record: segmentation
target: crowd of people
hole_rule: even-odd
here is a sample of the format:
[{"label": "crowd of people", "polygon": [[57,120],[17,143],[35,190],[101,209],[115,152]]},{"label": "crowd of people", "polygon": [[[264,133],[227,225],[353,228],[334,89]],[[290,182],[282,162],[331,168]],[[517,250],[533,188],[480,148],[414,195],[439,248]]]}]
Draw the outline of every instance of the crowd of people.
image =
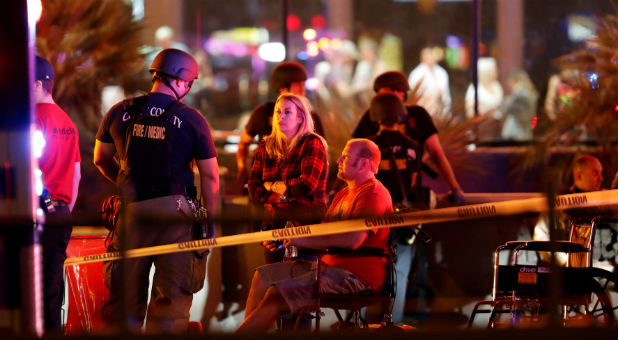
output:
[{"label": "crowd of people", "polygon": [[[327,198],[328,144],[320,118],[305,96],[306,71],[302,65],[292,62],[280,63],[271,74],[271,87],[278,95],[276,99],[256,107],[242,133],[237,156],[239,187],[246,187],[250,200],[264,209],[263,230],[433,208],[436,196],[421,182],[425,150],[450,188],[448,199],[455,204],[465,202],[465,195],[442,148],[432,116],[448,114],[450,105],[447,74],[433,59],[429,50],[421,52],[422,63],[407,77],[402,72],[385,70],[374,77],[372,99],[337,161],[337,177],[343,184],[330,203]],[[217,154],[206,118],[183,101],[200,75],[198,64],[190,53],[167,47],[155,55],[148,68],[152,76],[152,88],[148,94],[120,101],[106,113],[97,132],[93,160],[102,175],[117,185],[122,204],[108,250],[117,251],[212,237],[218,212],[219,180]],[[102,312],[107,331],[124,330],[139,332],[145,327],[147,332],[186,333],[193,296],[204,285],[207,251],[192,251],[104,262],[105,280],[110,293]],[[50,331],[60,330],[60,305],[62,294],[62,264],[71,230],[68,220],[77,195],[81,161],[77,144],[77,129],[51,98],[54,74],[50,63],[37,55],[35,91],[37,104],[37,122],[50,146],[40,161],[45,187],[51,202],[42,202],[47,208],[48,222],[58,229],[45,228],[43,235],[45,282],[45,326]],[[386,227],[362,231],[328,236],[263,242],[267,265],[256,269],[247,301],[244,321],[238,331],[244,333],[267,332],[282,313],[295,313],[315,304],[315,268],[309,258],[300,257],[284,262],[284,252],[291,247],[317,249],[336,247],[355,250],[361,247],[388,248],[389,231]],[[378,293],[384,284],[387,270],[382,260],[374,256],[350,257],[325,255],[319,293],[349,294],[363,292]],[[512,80],[513,92],[502,109],[499,101],[481,106],[486,113],[500,112],[507,118],[501,135],[516,138],[531,136],[526,124],[537,95],[525,74],[513,73]],[[408,277],[417,247],[411,230],[400,228],[395,231],[397,285],[393,321],[402,323]],[[582,156],[574,162],[572,192],[600,190],[602,166],[593,156]],[[495,60],[479,60],[488,73],[481,83],[488,95],[503,94],[495,79]],[[405,105],[406,98],[413,88],[420,97],[418,105]],[[149,272],[153,263],[155,268],[149,303],[148,298]],[[256,137],[259,144],[252,158],[249,147]],[[422,259],[417,268],[427,268]],[[65,223],[54,223],[54,215]],[[438,77],[431,82],[423,80],[433,76]]]}]

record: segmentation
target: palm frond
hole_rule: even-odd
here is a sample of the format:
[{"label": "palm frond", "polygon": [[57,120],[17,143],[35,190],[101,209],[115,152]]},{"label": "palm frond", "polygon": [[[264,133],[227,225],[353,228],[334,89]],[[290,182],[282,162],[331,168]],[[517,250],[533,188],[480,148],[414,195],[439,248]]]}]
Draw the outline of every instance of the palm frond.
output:
[{"label": "palm frond", "polygon": [[101,105],[101,94],[104,87],[110,85],[118,85],[123,87],[127,93],[133,93],[139,89],[148,90],[148,80],[144,65],[144,56],[139,53],[142,25],[133,19],[131,7],[125,0],[46,0],[43,4],[44,10],[40,21],[37,26],[37,38],[36,43],[37,53],[49,60],[54,67],[56,74],[54,89],[54,99],[69,115],[76,125],[80,134],[83,179],[88,185],[81,186],[77,207],[98,211],[100,199],[112,190],[111,185],[100,175],[91,163],[95,136],[102,118]]}]

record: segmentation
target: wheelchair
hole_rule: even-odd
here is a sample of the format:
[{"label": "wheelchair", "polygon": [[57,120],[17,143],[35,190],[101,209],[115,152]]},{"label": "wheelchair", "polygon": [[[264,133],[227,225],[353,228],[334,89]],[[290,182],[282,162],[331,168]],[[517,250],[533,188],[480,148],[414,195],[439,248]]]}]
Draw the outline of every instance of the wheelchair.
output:
[{"label": "wheelchair", "polygon": [[[320,332],[321,320],[324,315],[323,309],[328,308],[333,310],[337,320],[334,330],[363,329],[369,329],[370,325],[363,316],[362,310],[366,307],[377,306],[383,318],[380,327],[394,327],[391,315],[395,294],[395,274],[394,270],[395,252],[392,229],[390,230],[387,239],[387,246],[383,248],[361,247],[355,250],[336,248],[331,248],[319,251],[305,249],[300,251],[301,256],[316,256],[316,287],[317,305],[301,310],[296,317],[294,329],[298,329],[300,320],[309,318],[315,320],[315,331]],[[370,291],[362,292],[355,294],[328,294],[319,292],[321,260],[322,256],[328,254],[334,254],[347,257],[366,256],[374,256],[383,258],[386,269],[385,281],[381,292],[377,295]]]},{"label": "wheelchair", "polygon": [[[505,243],[496,249],[492,295],[491,299],[478,302],[474,307],[468,323],[470,329],[478,313],[489,313],[487,328],[512,327],[541,327],[547,325],[553,307],[560,306],[560,324],[565,327],[574,326],[616,326],[616,297],[612,298],[612,292],[617,292],[618,278],[615,273],[592,266],[596,231],[618,226],[618,219],[610,217],[596,216],[591,222],[573,221],[568,241],[513,241]],[[558,253],[566,254],[566,266],[551,266],[551,258]]]}]

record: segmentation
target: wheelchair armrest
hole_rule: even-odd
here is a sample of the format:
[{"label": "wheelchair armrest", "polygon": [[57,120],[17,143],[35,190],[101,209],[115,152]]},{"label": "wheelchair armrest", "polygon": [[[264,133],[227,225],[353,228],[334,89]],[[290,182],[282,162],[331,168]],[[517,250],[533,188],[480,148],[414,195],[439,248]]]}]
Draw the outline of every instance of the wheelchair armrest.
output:
[{"label": "wheelchair armrest", "polygon": [[324,249],[315,249],[303,248],[299,249],[299,254],[303,256],[315,256],[319,257],[323,255],[338,255],[354,257],[357,256],[374,256],[385,257],[395,254],[387,248],[386,249],[374,247],[360,247],[356,249],[351,249],[335,247]]},{"label": "wheelchair armrest", "polygon": [[303,248],[299,248],[298,251],[298,255],[302,257],[320,257],[326,253],[326,249],[321,249]]},{"label": "wheelchair armrest", "polygon": [[504,244],[497,247],[496,251],[510,250],[514,250],[515,249],[519,246],[524,244],[528,241],[509,241]]},{"label": "wheelchair armrest", "polygon": [[592,222],[598,224],[598,223],[605,224],[609,223],[618,224],[618,218],[613,216],[608,216],[600,215],[593,218]]},{"label": "wheelchair armrest", "polygon": [[521,245],[516,248],[518,250],[523,250],[542,251],[549,252],[553,251],[569,253],[582,252],[587,252],[590,250],[579,243],[567,241],[528,241]]},{"label": "wheelchair armrest", "polygon": [[356,249],[350,249],[342,248],[332,247],[327,249],[327,254],[337,255],[354,256],[388,256],[390,253],[388,248],[384,249],[385,248],[369,247],[360,247]]}]

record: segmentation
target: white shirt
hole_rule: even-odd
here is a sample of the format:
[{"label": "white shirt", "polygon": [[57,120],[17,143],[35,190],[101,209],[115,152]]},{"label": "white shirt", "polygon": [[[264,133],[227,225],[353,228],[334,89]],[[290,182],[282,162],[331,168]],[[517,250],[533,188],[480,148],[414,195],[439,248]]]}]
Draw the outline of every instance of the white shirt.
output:
[{"label": "white shirt", "polygon": [[424,107],[432,116],[437,116],[450,117],[451,98],[449,86],[449,78],[447,73],[442,67],[437,64],[430,68],[427,64],[421,63],[409,74],[408,82],[412,90],[418,86],[417,95],[418,99],[417,105]]},{"label": "white shirt", "polygon": [[[498,81],[495,81],[490,84],[491,90],[482,85],[482,83],[478,82],[478,108],[479,114],[483,114],[494,111],[501,105],[503,98],[503,89]],[[473,84],[470,84],[466,92],[465,98],[466,106],[466,117],[469,119],[474,117],[474,88]]]},{"label": "white shirt", "polygon": [[[533,235],[533,240],[540,241],[550,241],[549,228],[549,217],[548,213],[542,213],[540,216],[538,221],[534,228]],[[555,255],[556,259],[556,263],[561,266],[566,266],[568,258],[567,254],[563,252],[556,252]],[[545,259],[547,262],[551,261],[551,257],[550,253],[544,252],[539,252],[541,257]]]}]

